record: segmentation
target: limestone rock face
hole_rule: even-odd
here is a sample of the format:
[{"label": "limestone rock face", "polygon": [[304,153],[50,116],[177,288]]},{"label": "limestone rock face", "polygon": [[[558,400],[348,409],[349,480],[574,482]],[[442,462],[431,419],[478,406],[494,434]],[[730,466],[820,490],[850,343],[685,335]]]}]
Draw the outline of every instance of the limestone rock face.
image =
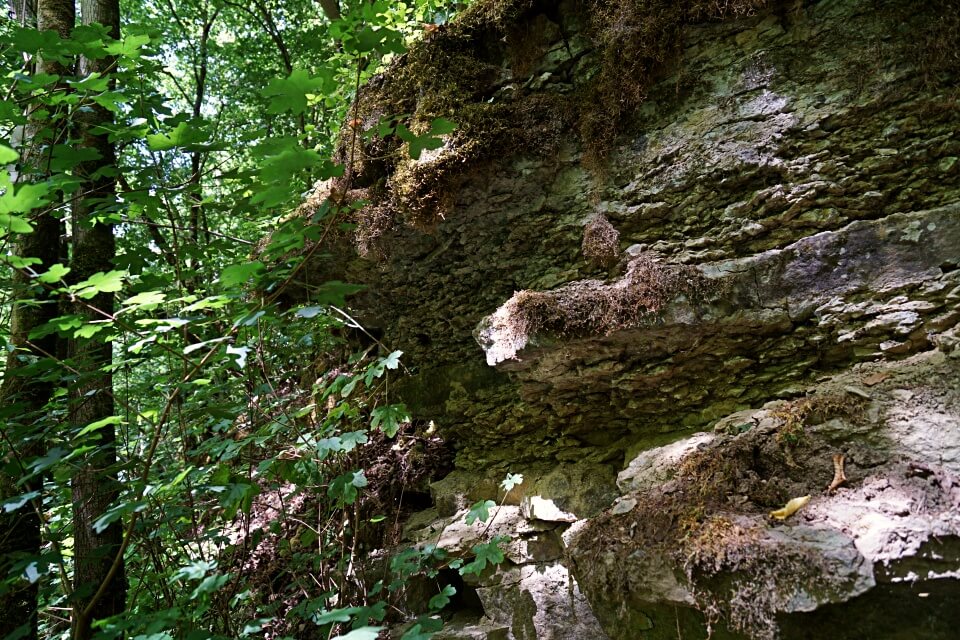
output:
[{"label": "limestone rock face", "polygon": [[[811,0],[715,3],[750,10],[687,20],[649,79],[640,107],[621,114],[598,165],[595,140],[571,123],[539,147],[522,136],[467,164],[471,127],[442,148],[388,172],[371,157],[349,176],[376,201],[361,216],[360,256],[342,250],[315,272],[369,285],[353,302],[356,317],[380,330],[414,372],[399,391],[416,416],[433,421],[457,450],[456,472],[433,487],[435,510],[417,517],[412,542],[438,535],[460,553],[477,541],[452,519],[478,500],[507,500],[498,532],[514,535],[506,566],[474,585],[485,617],[460,637],[563,638],[698,638],[712,637],[949,638],[960,625],[955,601],[960,593],[960,181],[960,26],[957,0]],[[509,18],[518,24],[439,34],[421,50],[482,61],[470,94],[450,119],[497,107],[570,103],[610,61],[583,7],[625,4],[529,1]],[[443,216],[425,222],[418,205],[404,210],[411,177],[433,171],[445,180]],[[385,91],[420,55],[396,63],[370,91]],[[793,498],[811,495],[809,503],[783,520],[769,517]],[[507,472],[524,473],[524,483],[505,496],[497,484]],[[426,109],[433,89],[427,84],[404,110]],[[834,486],[835,455],[846,478]]]}]

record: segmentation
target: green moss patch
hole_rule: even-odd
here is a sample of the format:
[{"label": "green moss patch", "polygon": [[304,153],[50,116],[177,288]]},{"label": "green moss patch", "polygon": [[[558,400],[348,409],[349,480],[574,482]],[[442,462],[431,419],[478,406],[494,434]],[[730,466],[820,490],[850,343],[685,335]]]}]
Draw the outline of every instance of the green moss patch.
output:
[{"label": "green moss patch", "polygon": [[[565,139],[579,143],[585,151],[584,162],[601,175],[606,158],[631,113],[643,100],[659,69],[678,57],[684,24],[741,16],[767,4],[767,0],[573,0],[560,6],[547,0],[478,0],[454,22],[440,27],[398,60],[384,73],[360,91],[349,126],[344,127],[337,159],[348,167],[334,191],[345,192],[351,188],[367,189],[369,205],[358,213],[359,251],[370,252],[383,234],[399,222],[428,228],[449,214],[458,184],[482,163],[520,153],[548,159]],[[444,137],[444,146],[415,160],[408,156],[406,144],[393,134],[383,139],[373,134],[383,118],[398,118],[414,133],[425,132],[434,118],[445,117],[457,123],[458,129]],[[550,47],[557,47],[557,35],[570,59],[563,88],[541,87],[537,81]],[[588,41],[575,52],[570,43],[574,37]]]}]

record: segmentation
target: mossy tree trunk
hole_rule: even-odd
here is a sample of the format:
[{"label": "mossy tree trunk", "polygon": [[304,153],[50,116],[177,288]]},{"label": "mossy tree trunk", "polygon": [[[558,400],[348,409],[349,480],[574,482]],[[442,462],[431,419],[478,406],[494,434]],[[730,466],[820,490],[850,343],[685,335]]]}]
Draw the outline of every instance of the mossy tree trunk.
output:
[{"label": "mossy tree trunk", "polygon": [[[35,339],[29,337],[32,331],[58,315],[55,302],[44,288],[38,285],[27,270],[16,270],[12,278],[13,305],[10,321],[10,348],[6,360],[4,381],[0,393],[0,416],[5,426],[0,444],[0,500],[42,490],[43,477],[27,477],[28,462],[44,452],[44,411],[53,391],[53,383],[41,371],[56,357],[56,335]],[[40,511],[41,497],[37,497],[10,513],[0,510],[0,579],[7,580],[5,588],[0,588],[0,628],[5,632],[15,631],[28,640],[37,639],[37,585],[22,578],[25,564],[40,554]],[[49,209],[37,209],[31,217],[34,232],[19,236],[14,250],[17,256],[39,260],[32,270],[43,273],[59,260],[60,252],[61,220]],[[20,132],[21,158],[17,180],[24,181],[39,179],[48,174],[45,151],[58,136],[64,120],[47,116],[43,121],[31,118]],[[66,38],[74,26],[75,16],[73,0],[23,1],[9,3],[14,15],[23,26],[54,31]],[[57,61],[37,60],[34,72],[65,76],[68,70]]]},{"label": "mossy tree trunk", "polygon": [[[94,450],[82,461],[72,479],[75,569],[73,636],[74,640],[85,640],[92,637],[91,623],[121,613],[125,607],[126,585],[122,554],[122,528],[118,520],[99,532],[93,525],[117,500],[119,492],[116,468],[116,434],[113,425],[97,429]],[[115,242],[111,218],[116,212],[115,179],[101,169],[115,165],[115,149],[105,134],[98,132],[98,127],[111,121],[112,115],[98,105],[82,114],[78,133],[82,146],[98,151],[99,157],[77,167],[84,184],[73,209],[71,276],[79,282],[98,272],[111,270],[115,255]],[[112,345],[97,336],[90,339],[71,339],[66,347],[69,360],[81,375],[71,390],[69,418],[71,428],[76,429],[114,415],[112,377],[108,370],[112,360]],[[119,38],[119,0],[81,0],[81,15],[83,24],[100,23],[108,28],[112,37]],[[89,321],[103,320],[112,316],[115,301],[111,293],[101,293],[88,301],[76,301],[71,311]],[[94,72],[107,73],[113,69],[114,60],[107,58],[92,60],[81,58],[79,76],[85,77]]]}]

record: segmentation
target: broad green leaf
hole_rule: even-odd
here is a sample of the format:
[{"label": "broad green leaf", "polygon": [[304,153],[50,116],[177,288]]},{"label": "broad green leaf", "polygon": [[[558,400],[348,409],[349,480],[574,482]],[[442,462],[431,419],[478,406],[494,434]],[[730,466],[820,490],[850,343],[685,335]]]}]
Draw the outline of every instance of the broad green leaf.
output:
[{"label": "broad green leaf", "polygon": [[498,536],[488,543],[473,545],[472,550],[475,555],[475,559],[471,562],[461,568],[459,571],[461,575],[474,574],[479,576],[488,565],[496,565],[501,563],[505,558],[503,551],[499,545],[507,541],[506,536]]},{"label": "broad green leaf", "polygon": [[40,576],[38,565],[36,562],[30,562],[24,570],[24,576],[30,584],[34,584],[39,580]]},{"label": "broad green leaf", "polygon": [[135,34],[126,36],[120,41],[107,45],[105,49],[108,54],[133,59],[140,57],[142,54],[141,48],[150,42],[149,36]]},{"label": "broad green leaf", "polygon": [[77,338],[88,339],[103,331],[112,327],[114,323],[107,321],[96,321],[86,323],[74,332],[73,337]]},{"label": "broad green leaf", "polygon": [[39,497],[42,494],[38,491],[30,491],[30,492],[17,496],[8,499],[2,503],[3,511],[5,513],[9,513],[19,509],[35,498]]},{"label": "broad green leaf", "polygon": [[262,180],[267,183],[276,183],[288,180],[294,175],[306,169],[322,164],[324,159],[315,151],[296,146],[288,148],[277,154],[265,158],[260,165],[260,175]]},{"label": "broad green leaf", "polygon": [[443,622],[440,618],[431,616],[421,616],[413,626],[404,633],[401,640],[430,640],[438,632],[442,629]]},{"label": "broad green leaf", "polygon": [[215,592],[225,585],[231,579],[231,574],[219,574],[206,576],[192,592],[190,596],[190,600],[194,600],[203,595]]},{"label": "broad green leaf", "polygon": [[90,423],[78,432],[75,437],[78,438],[98,430],[104,427],[113,425],[114,426],[121,424],[123,420],[118,416],[109,416],[109,417]]},{"label": "broad green leaf", "polygon": [[108,272],[98,272],[91,276],[86,280],[69,288],[79,297],[85,299],[90,299],[101,293],[113,293],[121,290],[123,286],[126,272],[113,270]]},{"label": "broad green leaf", "polygon": [[344,635],[339,635],[331,640],[375,640],[377,639],[382,628],[366,626],[351,631]]},{"label": "broad green leaf", "polygon": [[516,474],[508,473],[504,480],[500,484],[501,488],[506,492],[508,492],[523,482],[523,474]]},{"label": "broad green leaf", "polygon": [[166,299],[166,294],[158,291],[148,291],[133,296],[123,301],[122,306],[130,308],[139,308],[145,310],[150,310],[155,308]]},{"label": "broad green leaf", "polygon": [[229,344],[226,348],[226,354],[236,356],[236,363],[239,369],[245,368],[247,356],[249,352],[249,347],[243,346],[237,347]]},{"label": "broad green leaf", "polygon": [[35,29],[23,28],[14,28],[11,36],[11,40],[16,48],[26,53],[36,53],[42,50],[52,52],[63,48],[64,41],[56,31],[52,30],[47,30],[39,31]]},{"label": "broad green leaf", "polygon": [[98,72],[94,72],[82,79],[78,80],[67,80],[68,84],[72,86],[77,91],[84,91],[99,92],[109,90],[111,77]]},{"label": "broad green leaf", "polygon": [[61,447],[53,447],[43,456],[37,458],[29,464],[32,473],[38,474],[54,466],[69,456],[71,452]]},{"label": "broad green leaf", "polygon": [[396,405],[388,405],[375,408],[371,413],[371,427],[374,429],[380,428],[388,437],[393,438],[400,429],[400,425],[410,420],[410,416],[404,404],[398,404]]},{"label": "broad green leaf", "polygon": [[0,144],[0,164],[8,164],[16,161],[20,156],[18,152],[11,148],[5,145]]},{"label": "broad green leaf", "polygon": [[309,319],[321,314],[325,313],[324,307],[318,306],[310,306],[298,309],[295,313],[296,316],[302,318]]},{"label": "broad green leaf", "polygon": [[58,263],[53,265],[44,273],[39,275],[37,278],[40,282],[52,284],[60,282],[71,270],[70,268]]},{"label": "broad green leaf", "polygon": [[[225,341],[230,340],[230,336],[223,336],[221,337],[189,345],[183,348],[183,355],[188,355],[211,345],[218,344]],[[194,384],[198,383],[194,380]]]},{"label": "broad green leaf", "polygon": [[65,172],[73,169],[82,163],[100,159],[102,155],[96,149],[74,145],[55,145],[52,151],[50,162],[50,170],[54,172]]},{"label": "broad green leaf", "polygon": [[403,351],[397,350],[390,353],[387,357],[383,359],[383,365],[388,369],[394,370],[398,368],[399,364],[399,358],[403,355]]},{"label": "broad green leaf", "polygon": [[[341,434],[340,439],[342,446],[342,450],[347,453],[353,451],[358,445],[368,443],[368,434],[364,431],[352,431]],[[365,486],[366,478],[363,479],[364,484],[355,486]]]},{"label": "broad green leaf", "polygon": [[314,615],[311,619],[314,624],[320,626],[335,622],[350,622],[357,609],[356,607],[351,607],[347,608],[341,608],[328,611],[323,611]]},{"label": "broad green leaf", "polygon": [[476,521],[486,522],[490,516],[489,511],[497,506],[493,500],[482,500],[475,503],[469,510],[465,520],[466,524],[471,525]]},{"label": "broad green leaf", "polygon": [[441,591],[441,592],[433,596],[429,601],[428,607],[432,610],[441,610],[449,604],[450,600],[457,592],[455,587],[451,585],[446,585]]},{"label": "broad green leaf", "polygon": [[24,218],[8,214],[0,213],[0,230],[2,230],[4,235],[11,233],[29,233],[33,231],[33,227]]},{"label": "broad green leaf", "polygon": [[144,511],[148,506],[147,501],[139,501],[137,502],[123,502],[109,509],[93,522],[92,527],[97,533],[102,533],[112,524],[120,520],[123,516]]},{"label": "broad green leaf", "polygon": [[345,505],[353,504],[359,495],[357,489],[367,486],[367,480],[362,470],[340,475],[332,481],[328,489],[327,495]]},{"label": "broad green leaf", "polygon": [[33,257],[23,257],[12,254],[0,256],[0,261],[4,262],[15,269],[25,269],[34,265],[37,265],[43,263],[41,259]]},{"label": "broad green leaf", "polygon": [[180,122],[175,128],[166,133],[151,134],[146,136],[148,148],[153,151],[163,151],[179,147],[187,147],[208,140],[208,134],[201,123]]},{"label": "broad green leaf", "polygon": [[248,283],[251,278],[255,278],[265,271],[265,267],[261,261],[252,261],[243,263],[231,265],[223,269],[220,275],[219,282],[224,287],[229,288]]},{"label": "broad green leaf", "polygon": [[216,569],[218,564],[214,561],[197,560],[192,563],[185,566],[181,567],[170,577],[169,582],[173,583],[179,580],[200,580]]},{"label": "broad green leaf", "polygon": [[334,280],[325,282],[317,288],[312,297],[314,301],[321,304],[341,307],[345,305],[346,297],[362,291],[366,288],[364,285],[356,285]]},{"label": "broad green leaf", "polygon": [[268,113],[277,114],[289,111],[294,115],[302,114],[306,109],[308,102],[307,96],[321,91],[327,82],[324,77],[311,77],[304,69],[294,69],[287,78],[277,78],[271,81],[262,92],[263,97],[271,98]]},{"label": "broad green leaf", "polygon": [[437,118],[432,121],[431,126],[430,133],[434,135],[443,135],[451,133],[457,128],[457,124],[454,122],[442,117],[441,118]]},{"label": "broad green leaf", "polygon": [[[0,173],[0,190],[4,191],[0,197],[0,214],[27,213],[48,203],[51,184],[43,182],[23,184],[15,187],[11,182],[10,173],[3,169]],[[6,228],[15,233],[26,233],[32,230],[32,227],[24,231],[11,227],[16,223],[21,230],[27,222],[17,217],[18,222],[5,223],[0,216],[0,229]]]}]

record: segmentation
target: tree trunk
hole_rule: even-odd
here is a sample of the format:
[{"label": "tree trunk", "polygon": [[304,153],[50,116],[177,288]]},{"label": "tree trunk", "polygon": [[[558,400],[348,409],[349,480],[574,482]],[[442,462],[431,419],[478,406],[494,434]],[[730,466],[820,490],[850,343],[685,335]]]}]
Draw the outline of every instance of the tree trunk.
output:
[{"label": "tree trunk", "polygon": [[[25,493],[42,491],[43,477],[34,477],[17,484],[26,474],[26,463],[44,452],[44,409],[53,391],[53,383],[41,379],[28,367],[36,361],[53,357],[56,352],[56,336],[52,335],[30,341],[29,332],[58,315],[57,306],[42,287],[38,287],[26,270],[18,270],[13,273],[10,345],[13,349],[8,353],[0,399],[5,424],[4,437],[0,443],[0,500]],[[39,510],[42,499],[38,498],[10,513],[0,511],[0,579],[7,580],[7,588],[0,589],[0,627],[5,633],[16,630],[23,639],[37,639],[37,585],[22,578],[23,569],[16,566],[39,556],[41,540]],[[18,237],[15,255],[40,259],[33,269],[42,273],[59,260],[61,220],[44,209],[30,217],[35,231]],[[25,26],[54,31],[66,38],[74,26],[75,16],[72,0],[15,0],[9,4],[16,20]],[[43,148],[56,135],[40,122],[31,120],[20,133],[22,143],[20,180],[40,179],[48,175],[44,162]],[[58,63],[39,59],[34,66],[34,72],[63,75],[68,71]]]},{"label": "tree trunk", "polygon": [[[86,640],[93,635],[91,623],[121,613],[125,608],[126,584],[121,553],[122,529],[119,519],[99,533],[92,526],[117,500],[119,488],[116,472],[116,429],[111,425],[97,430],[96,449],[82,463],[72,479],[75,569],[73,636],[74,640]],[[114,177],[94,174],[101,169],[115,164],[115,149],[105,134],[97,133],[97,127],[113,119],[108,111],[96,105],[78,116],[80,145],[99,151],[100,158],[81,164],[76,172],[83,180],[81,194],[74,203],[73,214],[71,276],[80,282],[98,272],[111,270],[115,252],[113,225],[102,220],[102,216],[111,214],[116,205]],[[112,360],[112,345],[96,337],[92,339],[70,339],[67,348],[69,359],[82,375],[71,391],[69,416],[71,427],[78,428],[113,415],[112,375],[106,370]],[[119,38],[119,0],[81,0],[82,24],[100,23],[107,27],[114,38]],[[77,301],[72,311],[89,321],[102,320],[112,315],[115,302],[111,293],[101,293],[89,301]],[[108,73],[112,71],[114,59],[89,60],[81,58],[79,74],[82,78],[93,72]]]}]

